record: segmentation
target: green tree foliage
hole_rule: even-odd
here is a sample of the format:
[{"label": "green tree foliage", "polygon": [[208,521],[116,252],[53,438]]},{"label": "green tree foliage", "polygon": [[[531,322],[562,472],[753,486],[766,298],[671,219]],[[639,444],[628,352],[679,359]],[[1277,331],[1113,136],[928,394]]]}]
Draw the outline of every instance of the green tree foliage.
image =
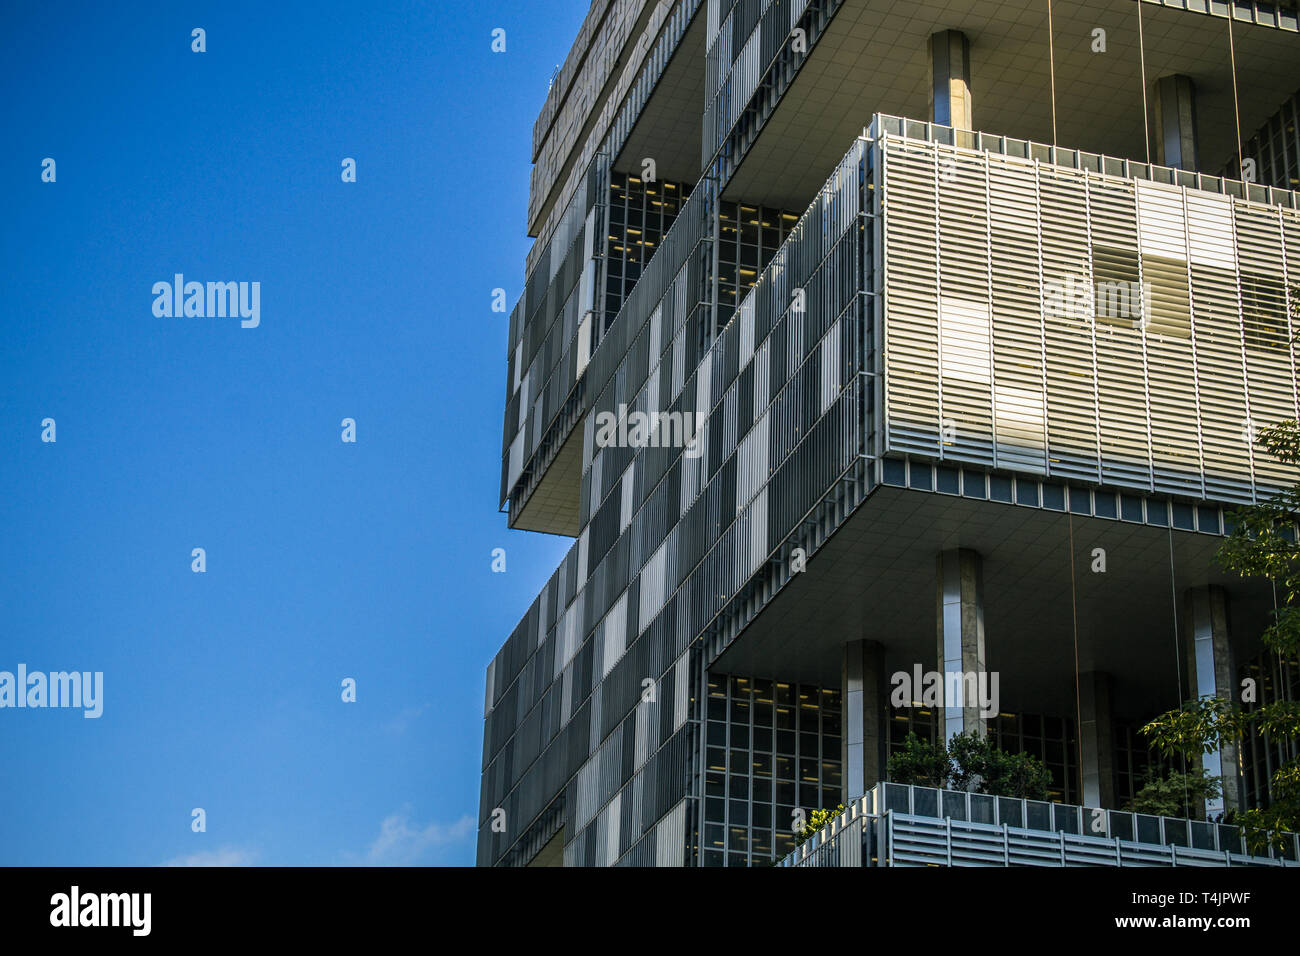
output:
[{"label": "green tree foliage", "polygon": [[1051,784],[1051,774],[1040,761],[1027,754],[1002,751],[991,744],[987,737],[971,734],[954,735],[944,748],[922,740],[910,732],[902,748],[888,759],[888,776],[894,782],[1004,796],[1045,799]]},{"label": "green tree foliage", "polygon": [[1153,767],[1147,767],[1142,787],[1126,808],[1138,813],[1177,817],[1194,818],[1201,815],[1198,808],[1202,806],[1204,800],[1217,798],[1220,794],[1220,781],[1218,777],[1211,777],[1203,769],[1199,774],[1171,771],[1166,775],[1159,775]]},{"label": "green tree foliage", "polygon": [[844,812],[844,807],[841,803],[834,810],[820,809],[813,810],[801,830],[795,834],[796,838],[796,846],[801,845],[823,827],[831,820]]},{"label": "green tree foliage", "polygon": [[909,733],[901,749],[888,758],[887,773],[891,781],[929,787],[944,788],[952,771],[952,764],[947,751],[927,741],[923,741],[914,733]]},{"label": "green tree foliage", "polygon": [[[1296,484],[1264,503],[1235,511],[1236,528],[1219,549],[1217,560],[1222,567],[1245,577],[1269,578],[1276,590],[1278,607],[1262,636],[1263,645],[1287,659],[1300,656],[1300,546],[1289,538],[1288,531],[1300,517],[1300,484]],[[1234,700],[1206,697],[1160,715],[1142,729],[1159,753],[1191,757],[1215,751],[1225,742],[1239,741],[1251,733],[1263,734],[1273,741],[1294,740],[1300,735],[1300,702],[1279,701],[1244,709]],[[1269,831],[1300,830],[1300,760],[1293,759],[1282,764],[1272,777],[1272,799],[1269,808],[1248,810],[1236,817],[1254,848],[1262,845]],[[1300,423],[1289,419],[1259,432],[1256,442],[1284,464],[1300,465]]]}]

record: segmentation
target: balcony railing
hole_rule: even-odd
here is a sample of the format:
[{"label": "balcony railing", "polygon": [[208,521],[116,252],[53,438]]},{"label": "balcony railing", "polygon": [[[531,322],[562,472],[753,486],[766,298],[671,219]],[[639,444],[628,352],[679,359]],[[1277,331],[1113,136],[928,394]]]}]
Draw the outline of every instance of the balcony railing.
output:
[{"label": "balcony railing", "polygon": [[1061,166],[1086,172],[1189,188],[1292,209],[1300,209],[1300,193],[1284,189],[1091,152],[983,132],[962,130],[925,121],[877,113],[862,135],[875,142],[884,134]]},{"label": "balcony railing", "polygon": [[780,866],[1049,866],[1300,866],[1300,846],[1294,833],[1283,834],[1277,844],[1252,855],[1240,827],[1201,821],[888,783],[882,783],[852,805],[780,862]]}]

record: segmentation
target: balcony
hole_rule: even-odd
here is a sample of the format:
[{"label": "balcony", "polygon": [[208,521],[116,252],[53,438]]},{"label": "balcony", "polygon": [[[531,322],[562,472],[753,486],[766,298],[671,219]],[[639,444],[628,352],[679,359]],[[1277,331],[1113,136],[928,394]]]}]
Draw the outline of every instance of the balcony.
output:
[{"label": "balcony", "polygon": [[1198,821],[986,795],[882,782],[777,864],[786,867],[938,866],[1023,866],[1046,867],[1085,866],[1300,866],[1300,845],[1295,834],[1283,834],[1283,844],[1251,855],[1239,827]]}]

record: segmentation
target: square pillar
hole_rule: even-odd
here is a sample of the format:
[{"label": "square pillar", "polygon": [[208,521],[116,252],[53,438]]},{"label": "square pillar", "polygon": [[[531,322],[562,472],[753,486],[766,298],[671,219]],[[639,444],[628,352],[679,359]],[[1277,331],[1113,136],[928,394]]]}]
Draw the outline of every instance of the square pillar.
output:
[{"label": "square pillar", "polygon": [[939,670],[944,677],[942,710],[940,716],[941,740],[946,741],[958,733],[972,732],[984,737],[986,726],[977,695],[970,693],[972,682],[951,675],[974,675],[976,680],[985,673],[985,643],[981,556],[973,550],[959,549],[941,552],[938,557],[937,617]]},{"label": "square pillar", "polygon": [[[1186,619],[1189,630],[1187,667],[1190,695],[1194,699],[1217,697],[1229,700],[1235,699],[1236,688],[1228,624],[1227,594],[1220,586],[1209,586],[1190,589],[1186,595]],[[1201,765],[1213,776],[1220,776],[1222,783],[1222,797],[1204,802],[1207,820],[1228,810],[1240,809],[1242,805],[1242,777],[1240,765],[1240,748],[1236,740],[1222,743],[1219,750],[1201,756]]]},{"label": "square pillar", "polygon": [[842,674],[842,720],[841,741],[843,804],[848,806],[850,802],[864,795],[884,777],[887,744],[886,703],[888,698],[883,646],[875,641],[858,640],[844,646]]},{"label": "square pillar", "polygon": [[1185,75],[1178,74],[1159,78],[1155,84],[1155,108],[1157,159],[1158,164],[1194,172],[1198,170],[1198,150],[1195,105],[1195,87],[1193,81]]},{"label": "square pillar", "polygon": [[952,30],[945,30],[930,36],[929,46],[932,81],[930,95],[932,123],[968,130],[973,129],[969,41],[963,32]]},{"label": "square pillar", "polygon": [[1083,805],[1089,808],[1115,808],[1112,710],[1112,677],[1104,672],[1088,672],[1079,675],[1080,703],[1080,742],[1082,753],[1081,778]]}]

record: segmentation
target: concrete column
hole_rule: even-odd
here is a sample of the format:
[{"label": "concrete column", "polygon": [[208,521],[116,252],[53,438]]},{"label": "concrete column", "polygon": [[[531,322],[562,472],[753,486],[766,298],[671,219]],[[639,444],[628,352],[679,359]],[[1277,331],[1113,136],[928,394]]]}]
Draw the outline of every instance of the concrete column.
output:
[{"label": "concrete column", "polygon": [[842,721],[841,743],[843,803],[847,806],[850,802],[864,795],[883,778],[887,749],[886,703],[888,698],[883,646],[875,641],[858,640],[844,646],[842,674]]},{"label": "concrete column", "polygon": [[1081,773],[1083,805],[1090,808],[1115,808],[1113,755],[1112,698],[1113,683],[1110,675],[1102,672],[1090,672],[1079,675],[1081,720],[1079,730],[1082,755]]},{"label": "concrete column", "polygon": [[1177,74],[1159,78],[1155,84],[1155,107],[1157,158],[1157,164],[1194,172],[1199,168],[1195,103],[1195,87],[1193,81],[1185,75]]},{"label": "concrete column", "polygon": [[942,740],[946,741],[955,734],[972,731],[982,736],[986,733],[986,723],[976,694],[971,693],[973,682],[952,680],[947,675],[974,675],[976,682],[985,672],[985,643],[981,556],[975,551],[961,549],[941,552],[938,557],[938,648],[939,670],[945,676],[941,720]]},{"label": "concrete column", "polygon": [[930,36],[929,45],[932,78],[931,93],[931,119],[934,123],[967,130],[973,129],[969,43],[967,37],[961,31],[945,30]]},{"label": "concrete column", "polygon": [[[1228,626],[1227,593],[1217,585],[1190,589],[1186,596],[1186,618],[1190,631],[1188,646],[1188,670],[1190,697],[1197,699],[1216,696],[1231,700],[1235,695],[1235,681]],[[1239,809],[1242,804],[1242,786],[1239,751],[1237,742],[1227,742],[1219,750],[1201,756],[1202,765],[1211,775],[1222,777],[1222,798],[1205,801],[1205,811],[1209,819],[1229,809]]]}]

